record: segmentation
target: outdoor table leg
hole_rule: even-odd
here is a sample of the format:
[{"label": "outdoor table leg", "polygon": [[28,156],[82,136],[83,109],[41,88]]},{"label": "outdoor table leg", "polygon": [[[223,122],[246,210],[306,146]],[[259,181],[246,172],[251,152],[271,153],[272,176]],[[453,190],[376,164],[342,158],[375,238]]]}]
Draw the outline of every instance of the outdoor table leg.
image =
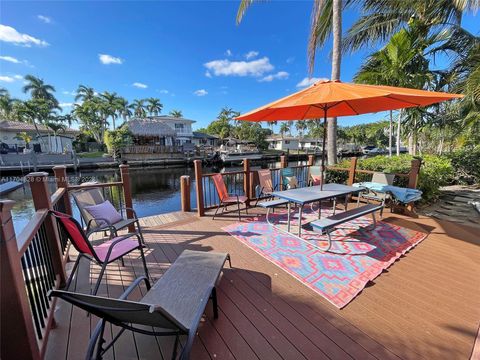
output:
[{"label": "outdoor table leg", "polygon": [[290,225],[291,209],[291,204],[292,203],[288,202],[287,209],[287,231],[290,232]]},{"label": "outdoor table leg", "polygon": [[301,206],[300,204],[299,211],[299,218],[298,222],[299,220],[298,229],[298,237],[301,237],[302,221],[303,203]]},{"label": "outdoor table leg", "polygon": [[321,199],[318,203],[319,208],[318,211],[318,217],[320,220],[321,216],[321,210],[322,202]]}]

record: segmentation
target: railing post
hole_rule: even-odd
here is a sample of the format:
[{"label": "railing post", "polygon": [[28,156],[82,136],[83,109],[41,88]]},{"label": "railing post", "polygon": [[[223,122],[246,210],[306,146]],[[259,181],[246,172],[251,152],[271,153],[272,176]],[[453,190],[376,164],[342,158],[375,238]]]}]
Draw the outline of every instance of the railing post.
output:
[{"label": "railing post", "polygon": [[68,179],[66,171],[66,166],[60,165],[62,166],[54,166],[53,169],[56,181],[57,187],[58,188],[64,188],[65,192],[63,196],[63,200],[65,209],[65,213],[72,215],[72,211],[70,199],[68,189]]},{"label": "railing post", "polygon": [[357,157],[352,157],[351,159],[351,163],[349,169],[349,173],[347,185],[351,186],[355,181],[355,175],[357,164]]},{"label": "railing post", "polygon": [[314,155],[308,155],[308,164],[309,166],[313,166],[314,165],[315,157]]},{"label": "railing post", "polygon": [[0,342],[0,358],[5,359],[15,359],[19,358],[31,360],[41,359],[40,352],[35,333],[29,305],[27,298],[26,289],[21,266],[21,262],[11,214],[11,209],[15,202],[10,200],[0,200],[0,267],[1,271],[0,294],[0,300],[1,324],[0,331],[2,338]]},{"label": "railing post", "polygon": [[244,174],[244,187],[244,193],[247,198],[247,201],[246,206],[249,206],[250,202],[250,161],[249,159],[245,159],[243,160]]},{"label": "railing post", "polygon": [[286,155],[281,155],[280,158],[280,167],[282,168],[286,168],[288,165],[288,159]]},{"label": "railing post", "polygon": [[[47,216],[45,219],[45,227],[47,235],[48,243],[52,256],[52,261],[55,272],[59,277],[60,283],[60,287],[64,286],[66,282],[66,275],[62,260],[63,257],[62,252],[62,248],[58,231],[58,229],[51,216]],[[52,210],[51,195],[48,186],[48,173],[44,172],[35,172],[27,174],[26,178],[30,185],[35,210],[45,209]]]},{"label": "railing post", "polygon": [[196,191],[197,209],[197,213],[200,217],[205,215],[204,203],[203,198],[203,192],[202,171],[202,161],[200,160],[194,160],[194,167],[196,183]]},{"label": "railing post", "polygon": [[[120,171],[122,184],[124,196],[125,204],[126,208],[133,208],[133,205],[131,189],[131,185],[129,173],[129,166],[125,164],[119,165]],[[133,219],[133,213],[131,210],[127,209],[126,213],[128,219]],[[128,228],[129,232],[135,232],[135,225],[131,224]]]},{"label": "railing post", "polygon": [[420,170],[422,160],[420,159],[412,159],[411,164],[411,168],[409,174],[409,178],[408,187],[414,189],[416,189],[418,184],[418,177]]},{"label": "railing post", "polygon": [[190,176],[186,175],[184,175],[180,177],[181,199],[181,203],[182,211],[185,212],[190,212],[191,210],[190,193]]}]

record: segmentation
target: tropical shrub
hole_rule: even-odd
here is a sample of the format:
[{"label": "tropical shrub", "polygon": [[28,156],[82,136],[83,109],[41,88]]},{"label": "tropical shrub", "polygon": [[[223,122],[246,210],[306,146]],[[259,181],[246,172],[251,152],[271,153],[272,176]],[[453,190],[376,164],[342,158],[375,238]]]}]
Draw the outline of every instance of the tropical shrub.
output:
[{"label": "tropical shrub", "polygon": [[128,145],[132,143],[132,137],[130,132],[127,127],[122,127],[113,131],[107,130],[104,136],[104,141],[106,145],[109,152],[113,155],[114,159],[116,159],[121,149]]},{"label": "tropical shrub", "polygon": [[[422,165],[418,183],[418,187],[423,193],[423,203],[429,203],[435,201],[439,194],[439,187],[454,183],[455,173],[451,160],[445,156],[425,155],[422,159]],[[403,173],[407,174],[410,170],[413,157],[410,154],[390,157],[384,156],[379,156],[368,158],[358,160],[357,167],[358,170],[367,170],[390,173]],[[344,183],[348,178],[348,173],[345,171],[332,170],[327,170],[326,182],[337,182]],[[371,174],[362,174],[356,173],[355,182],[367,181],[371,179]],[[408,184],[408,178],[404,177],[397,177],[394,184],[405,188]],[[342,168],[348,168],[350,164],[350,160],[345,160],[335,166]]]},{"label": "tropical shrub", "polygon": [[448,156],[455,171],[454,180],[455,183],[465,185],[480,184],[480,146],[476,146],[475,148],[463,148],[454,152],[450,153]]}]

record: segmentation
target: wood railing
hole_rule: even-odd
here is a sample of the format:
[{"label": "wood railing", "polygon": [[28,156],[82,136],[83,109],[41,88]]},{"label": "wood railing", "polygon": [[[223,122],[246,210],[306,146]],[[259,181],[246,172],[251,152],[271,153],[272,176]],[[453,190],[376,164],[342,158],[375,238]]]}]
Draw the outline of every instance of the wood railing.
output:
[{"label": "wood railing", "polygon": [[165,153],[178,153],[183,152],[183,146],[156,145],[132,145],[130,146],[126,146],[123,150],[122,148],[122,153],[129,154],[138,154]]},{"label": "wood railing", "polygon": [[[20,233],[16,234],[13,224],[12,211],[15,202],[10,200],[0,200],[0,227],[1,273],[0,292],[1,326],[0,359],[43,359],[50,331],[55,325],[54,313],[56,298],[50,299],[47,295],[49,290],[63,287],[66,282],[65,266],[69,259],[69,239],[54,217],[48,213],[51,209],[72,215],[72,205],[69,192],[84,188],[99,187],[121,199],[121,205],[132,208],[131,188],[128,165],[120,165],[121,182],[85,185],[69,185],[65,166],[54,166],[55,181],[58,188],[51,195],[48,186],[48,174],[44,172],[29,173],[26,178],[31,188],[35,213]],[[127,217],[131,218],[133,214],[127,210]]]},{"label": "wood railing", "polygon": [[[250,163],[248,159],[243,159],[244,168],[240,171],[236,171],[220,173],[224,178],[227,188],[230,193],[247,196],[249,202],[257,197],[256,189],[258,184],[258,171],[250,169]],[[218,206],[219,202],[218,195],[212,180],[213,173],[203,174],[201,160],[194,160],[195,173],[197,212],[198,216],[204,216],[206,210]],[[327,178],[330,172],[346,172],[345,184],[351,185],[358,180],[363,175],[376,173],[374,171],[357,169],[357,157],[352,157],[349,168],[342,168],[330,166],[325,166]],[[421,159],[413,159],[411,163],[411,170],[407,173],[395,173],[396,177],[401,179],[400,184],[412,188],[417,188],[418,179],[421,163]],[[294,173],[299,183],[308,184],[309,168],[315,164],[315,155],[309,155],[307,164],[303,165],[289,166],[294,169]],[[192,183],[189,176],[182,176],[181,181],[181,202],[183,211],[190,211],[192,207],[190,203],[190,188]],[[280,156],[280,168],[271,168],[273,186],[281,190],[281,169],[288,167],[288,156]]]}]

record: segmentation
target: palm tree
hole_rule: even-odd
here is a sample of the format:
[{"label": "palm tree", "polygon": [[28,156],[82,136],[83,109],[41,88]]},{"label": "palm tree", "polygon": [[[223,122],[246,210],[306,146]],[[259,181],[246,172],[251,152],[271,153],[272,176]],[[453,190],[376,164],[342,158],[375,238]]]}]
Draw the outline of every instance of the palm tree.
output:
[{"label": "palm tree", "polygon": [[[331,80],[340,80],[341,56],[342,32],[342,0],[314,0],[311,16],[311,26],[308,45],[308,58],[310,74],[312,74],[314,69],[316,50],[323,46],[332,34],[333,39],[332,58],[332,67]],[[331,166],[337,162],[337,148],[336,144],[337,118],[329,118],[327,127],[328,149],[328,162]],[[239,25],[248,7],[257,0],[241,0],[237,13],[236,21]],[[347,5],[351,3],[351,1],[347,1]]]},{"label": "palm tree", "polygon": [[101,97],[105,102],[105,107],[107,116],[110,116],[112,119],[113,128],[115,131],[116,127],[115,121],[118,116],[121,109],[119,102],[119,98],[116,92],[111,93],[106,91],[100,95]]},{"label": "palm tree", "polygon": [[26,75],[24,79],[25,79],[26,83],[22,89],[24,93],[29,93],[33,99],[41,99],[46,100],[52,102],[52,105],[58,106],[58,102],[54,95],[55,89],[52,85],[46,84],[43,80],[32,75]]},{"label": "palm tree", "polygon": [[299,132],[301,138],[302,137],[303,137],[305,129],[307,128],[306,121],[304,120],[300,120],[302,121],[297,121],[295,125],[298,132]]},{"label": "palm tree", "polygon": [[75,101],[92,101],[96,94],[94,88],[83,85],[79,85],[76,92]]},{"label": "palm tree", "polygon": [[[57,135],[61,132],[65,132],[66,128],[66,125],[61,123],[61,122],[56,121],[54,122],[47,122],[45,125],[51,130],[52,130],[54,137],[55,148],[54,151],[57,152],[58,148],[57,139]],[[62,117],[58,117],[57,120],[60,120],[61,118]]]},{"label": "palm tree", "polygon": [[128,102],[125,98],[121,97],[119,97],[117,101],[118,107],[119,115],[123,118],[124,122],[128,121],[128,120],[132,115],[133,114],[130,107]]},{"label": "palm tree", "polygon": [[421,37],[426,38],[433,29],[439,30],[443,29],[445,34],[461,37],[461,19],[464,12],[474,12],[480,8],[480,2],[476,0],[421,0],[383,1],[368,0],[363,2],[362,16],[353,24],[346,34],[343,45],[345,50],[355,51],[365,46],[371,47],[380,42],[385,42],[394,34],[414,20],[419,23],[418,29],[421,29]]},{"label": "palm tree", "polygon": [[282,124],[280,126],[280,132],[282,139],[286,133],[290,131],[290,124],[286,122],[282,122]]},{"label": "palm tree", "polygon": [[20,101],[20,100],[15,99],[10,97],[10,96],[9,92],[5,89],[0,89],[0,114],[4,119],[9,120],[13,120],[15,117],[16,103]]},{"label": "palm tree", "polygon": [[133,109],[135,117],[142,118],[146,117],[146,109],[145,100],[143,99],[135,99],[131,105],[129,106]]},{"label": "palm tree", "polygon": [[[414,29],[403,29],[392,37],[389,43],[382,49],[371,55],[363,65],[353,80],[360,83],[377,84],[405,87],[418,88],[422,89],[430,81],[432,76],[429,70],[429,63],[423,53],[427,43],[418,39]],[[398,116],[397,127],[397,155],[400,155],[400,148],[401,126],[402,116]],[[400,112],[404,115],[410,113],[412,118],[418,119],[419,112],[413,115],[413,110],[409,110]],[[412,141],[417,128],[418,122],[414,120],[412,132]],[[393,121],[391,111],[390,114],[390,135],[392,133]],[[391,148],[391,135],[389,142]]]},{"label": "palm tree", "polygon": [[16,134],[15,139],[17,139],[23,141],[25,144],[27,149],[29,148],[29,144],[32,140],[32,137],[28,134],[25,132],[20,132]]},{"label": "palm tree", "polygon": [[163,105],[158,98],[148,98],[145,100],[147,103],[146,108],[150,115],[158,116],[159,112],[160,114],[162,109],[163,109]]},{"label": "palm tree", "polygon": [[175,118],[182,118],[183,116],[182,111],[180,110],[171,110],[169,114],[171,116]]}]

